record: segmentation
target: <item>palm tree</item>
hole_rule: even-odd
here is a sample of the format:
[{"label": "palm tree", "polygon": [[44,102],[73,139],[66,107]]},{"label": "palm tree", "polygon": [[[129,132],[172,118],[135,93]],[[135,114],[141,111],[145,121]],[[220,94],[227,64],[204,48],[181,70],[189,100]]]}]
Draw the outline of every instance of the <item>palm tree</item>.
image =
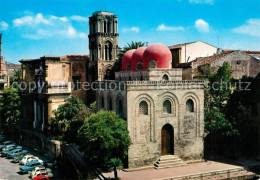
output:
[{"label": "palm tree", "polygon": [[137,48],[145,46],[145,43],[140,41],[136,42],[132,41],[131,43],[127,43],[119,52],[118,55],[118,59],[114,64],[110,72],[110,75],[109,79],[115,79],[115,72],[121,71],[121,63],[123,55],[129,50],[133,49],[137,49]]}]

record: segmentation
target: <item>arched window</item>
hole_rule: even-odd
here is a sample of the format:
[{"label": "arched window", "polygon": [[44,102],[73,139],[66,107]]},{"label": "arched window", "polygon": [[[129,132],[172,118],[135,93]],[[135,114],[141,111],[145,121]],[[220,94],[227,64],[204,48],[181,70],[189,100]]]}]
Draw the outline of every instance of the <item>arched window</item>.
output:
[{"label": "arched window", "polygon": [[138,70],[143,68],[143,64],[140,62],[138,62],[136,68]]},{"label": "arched window", "polygon": [[108,40],[105,44],[105,60],[112,60],[112,43],[109,41]]},{"label": "arched window", "polygon": [[164,74],[162,79],[165,81],[168,81],[169,80],[168,75],[165,74],[165,76]]},{"label": "arched window", "polygon": [[110,97],[108,97],[108,106],[107,106],[109,111],[112,111],[113,109],[112,98]]},{"label": "arched window", "polygon": [[102,95],[101,100],[101,108],[104,108],[104,97]]},{"label": "arched window", "polygon": [[194,112],[194,102],[190,99],[188,99],[186,103],[186,111],[190,112]]},{"label": "arched window", "polygon": [[149,63],[149,68],[157,68],[157,62],[155,60],[151,60]]},{"label": "arched window", "polygon": [[148,105],[146,101],[141,101],[139,105],[139,114],[144,115],[148,115]]},{"label": "arched window", "polygon": [[171,102],[169,100],[165,100],[163,103],[163,113],[167,114],[171,114],[172,113],[171,106]]},{"label": "arched window", "polygon": [[123,106],[121,98],[118,102],[118,114],[122,114],[123,112]]},{"label": "arched window", "polygon": [[131,70],[131,64],[127,64],[126,68],[127,70]]},{"label": "arched window", "polygon": [[110,33],[111,29],[111,25],[109,21],[107,24],[107,33]]},{"label": "arched window", "polygon": [[104,33],[108,32],[107,31],[107,26],[105,25],[107,25],[105,20],[104,23]]}]

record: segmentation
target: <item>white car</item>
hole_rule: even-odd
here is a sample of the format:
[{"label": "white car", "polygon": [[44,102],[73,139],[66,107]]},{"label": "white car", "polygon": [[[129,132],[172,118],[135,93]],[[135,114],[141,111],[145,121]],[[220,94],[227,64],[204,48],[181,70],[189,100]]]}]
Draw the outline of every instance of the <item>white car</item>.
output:
[{"label": "white car", "polygon": [[49,177],[53,177],[53,175],[51,171],[51,169],[43,167],[36,167],[35,170],[34,170],[31,172],[29,172],[31,178],[33,178],[40,175],[45,175]]},{"label": "white car", "polygon": [[27,155],[25,156],[24,156],[22,160],[21,160],[19,164],[21,165],[25,165],[29,162],[34,161],[40,161],[38,162],[43,163],[43,161],[37,157],[32,155]]}]

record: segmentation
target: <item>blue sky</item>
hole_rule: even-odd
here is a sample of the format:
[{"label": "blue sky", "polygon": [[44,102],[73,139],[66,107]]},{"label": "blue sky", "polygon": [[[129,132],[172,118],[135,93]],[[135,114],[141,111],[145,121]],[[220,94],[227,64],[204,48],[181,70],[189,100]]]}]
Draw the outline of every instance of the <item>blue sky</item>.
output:
[{"label": "blue sky", "polygon": [[7,61],[15,63],[22,59],[31,58],[37,58],[46,55],[88,54],[88,18],[95,11],[107,10],[115,13],[119,19],[119,46],[122,47],[127,43],[131,41],[141,41],[150,43],[162,43],[166,45],[170,45],[201,40],[218,47],[226,49],[260,50],[260,0],[0,0],[0,31],[3,35],[3,55]]}]

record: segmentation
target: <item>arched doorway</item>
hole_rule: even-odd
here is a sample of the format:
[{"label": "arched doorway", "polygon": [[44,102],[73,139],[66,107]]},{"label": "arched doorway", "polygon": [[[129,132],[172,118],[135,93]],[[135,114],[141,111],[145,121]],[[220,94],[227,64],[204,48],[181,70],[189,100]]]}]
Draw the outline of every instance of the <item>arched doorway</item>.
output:
[{"label": "arched doorway", "polygon": [[163,126],[161,133],[161,144],[162,142],[161,149],[162,147],[161,151],[162,155],[169,155],[174,154],[174,132],[173,127],[169,124],[167,124]]}]

